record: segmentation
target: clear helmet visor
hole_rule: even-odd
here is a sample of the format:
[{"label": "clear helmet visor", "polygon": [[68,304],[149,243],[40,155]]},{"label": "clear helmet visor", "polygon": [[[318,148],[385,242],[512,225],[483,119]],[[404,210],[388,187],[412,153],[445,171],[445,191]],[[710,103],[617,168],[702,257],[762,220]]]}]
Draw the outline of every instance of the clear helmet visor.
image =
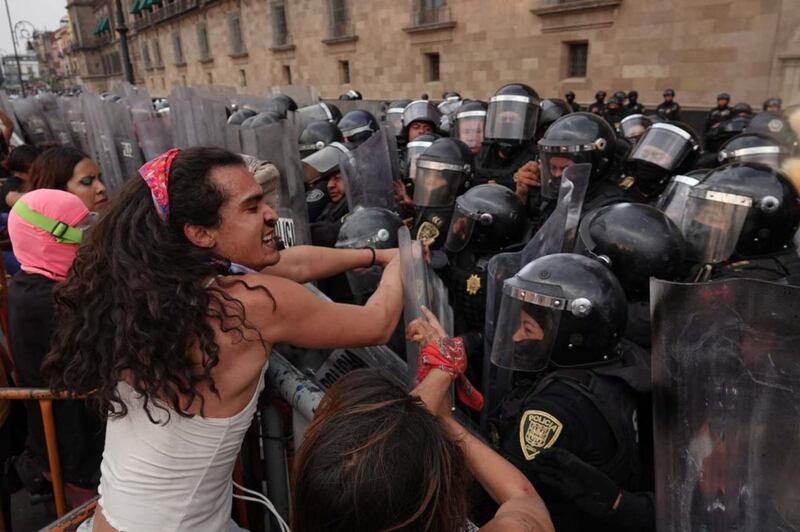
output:
[{"label": "clear helmet visor", "polygon": [[557,199],[559,195],[559,191],[563,174],[566,169],[576,164],[591,162],[591,151],[574,152],[546,151],[543,149],[540,153],[540,161],[541,193],[542,197],[549,199]]},{"label": "clear helmet visor", "polygon": [[327,106],[321,103],[320,103],[309,106],[303,107],[297,110],[299,117],[301,123],[308,123],[319,120],[328,121],[333,121],[334,117]]},{"label": "clear helmet visor", "polygon": [[689,134],[678,128],[669,124],[658,123],[650,127],[644,134],[634,148],[628,159],[649,163],[669,172],[677,169],[694,147]]},{"label": "clear helmet visor", "polygon": [[679,175],[674,177],[667,186],[655,205],[659,209],[679,227],[682,222],[689,193],[693,187],[700,181],[692,177]]},{"label": "clear helmet visor", "polygon": [[713,264],[722,262],[728,259],[734,251],[746,218],[753,203],[752,198],[731,193],[694,187],[689,192],[681,225],[681,230],[688,247],[687,255],[689,259],[702,264]]},{"label": "clear helmet visor", "polygon": [[642,115],[632,115],[622,120],[620,124],[620,129],[624,138],[633,141],[638,140],[646,131],[651,124],[651,120]]},{"label": "clear helmet visor", "polygon": [[445,244],[445,248],[449,251],[455,253],[462,251],[468,244],[472,236],[476,224],[481,225],[489,225],[493,223],[492,215],[489,213],[471,211],[456,201],[456,206],[450,226],[447,238]]},{"label": "clear helmet visor", "polygon": [[426,141],[412,141],[406,145],[406,158],[408,165],[408,176],[412,181],[416,181],[417,169],[416,163],[419,156],[433,143]]},{"label": "clear helmet visor", "polygon": [[417,168],[414,191],[414,205],[422,207],[443,207],[453,205],[459,188],[463,179],[463,168],[455,165],[419,159],[416,164]]},{"label": "clear helmet visor", "polygon": [[338,168],[346,148],[338,143],[332,143],[302,159],[303,166],[306,182],[312,182],[320,178],[328,175],[334,170]]},{"label": "clear helmet visor", "polygon": [[548,366],[558,335],[558,331],[563,309],[569,304],[561,295],[559,287],[547,285],[538,285],[513,278],[505,282],[490,358],[493,364],[502,368],[518,371],[536,372],[544,370]]},{"label": "clear helmet visor", "polygon": [[390,109],[385,116],[385,120],[387,124],[391,127],[393,132],[395,136],[400,136],[402,132],[403,126],[402,116],[403,116],[402,110],[394,110]]},{"label": "clear helmet visor", "polygon": [[466,144],[470,149],[474,153],[479,150],[484,139],[485,113],[481,112],[483,114],[476,116],[458,117],[456,121],[455,133],[455,137]]},{"label": "clear helmet visor", "polygon": [[485,131],[485,137],[491,139],[521,141],[533,139],[535,135],[540,108],[525,97],[503,96],[493,98],[488,107]]},{"label": "clear helmet visor", "polygon": [[760,147],[743,148],[731,151],[725,150],[720,151],[718,158],[721,163],[757,163],[764,164],[777,170],[781,169],[783,161],[783,153],[780,147],[776,146],[764,146]]}]

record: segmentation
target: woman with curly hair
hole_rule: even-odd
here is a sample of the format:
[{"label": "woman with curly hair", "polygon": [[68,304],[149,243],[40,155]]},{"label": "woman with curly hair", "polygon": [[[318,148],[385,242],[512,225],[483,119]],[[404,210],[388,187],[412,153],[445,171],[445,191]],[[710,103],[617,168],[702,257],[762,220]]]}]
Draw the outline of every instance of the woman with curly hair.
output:
[{"label": "woman with curly hair", "polygon": [[[79,251],[69,276],[56,294],[56,329],[46,366],[53,388],[92,393],[107,419],[105,449],[101,466],[100,501],[93,526],[95,531],[186,530],[229,531],[233,464],[254,413],[272,345],[279,341],[310,349],[385,344],[400,316],[402,291],[396,250],[333,250],[299,246],[281,252],[275,229],[277,215],[262,199],[262,191],[238,155],[215,147],[168,151],[139,169],[142,179],[129,179]],[[363,307],[321,301],[299,283],[374,264],[385,265],[381,286]]]},{"label": "woman with curly hair", "polygon": [[[409,324],[408,337],[426,346],[418,367],[418,376],[425,375],[410,395],[374,369],[355,370],[340,379],[326,393],[306,434],[294,467],[292,530],[296,532],[374,532],[393,531],[416,532],[550,532],[554,530],[547,509],[535,489],[521,472],[460,425],[453,417],[449,389],[454,380],[462,381],[467,357],[461,344],[451,346],[458,354],[452,359],[447,350],[434,347],[446,334],[436,318],[423,306],[424,317]],[[468,520],[467,491],[473,477],[500,506],[494,517],[479,529]]]}]

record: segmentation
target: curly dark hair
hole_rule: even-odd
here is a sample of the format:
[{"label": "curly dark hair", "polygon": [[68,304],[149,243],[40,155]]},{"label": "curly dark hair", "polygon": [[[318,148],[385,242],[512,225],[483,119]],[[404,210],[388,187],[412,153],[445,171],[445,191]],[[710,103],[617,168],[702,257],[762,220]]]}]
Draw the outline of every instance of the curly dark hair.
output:
[{"label": "curly dark hair", "polygon": [[[238,335],[237,341],[259,341],[267,349],[260,332],[247,321],[244,305],[225,291],[237,283],[273,296],[264,288],[254,288],[232,277],[220,277],[212,284],[207,279],[223,272],[207,251],[193,246],[184,235],[185,223],[217,228],[221,222],[219,211],[227,197],[209,178],[212,168],[245,164],[239,156],[220,148],[192,148],[181,151],[173,162],[169,177],[170,216],[167,224],[161,220],[153,204],[149,188],[141,178],[128,180],[115,200],[81,246],[67,278],[56,291],[56,325],[50,351],[43,366],[53,389],[93,394],[102,413],[116,418],[128,414],[117,390],[117,383],[123,379],[144,397],[144,409],[155,424],[150,406],[165,410],[164,401],[181,416],[191,416],[182,406],[199,401],[202,416],[204,400],[197,387],[204,383],[212,393],[218,394],[211,372],[219,362],[220,352],[212,325],[215,321],[221,331]],[[200,362],[192,360],[191,353],[200,351]]]},{"label": "curly dark hair", "polygon": [[374,369],[359,369],[345,375],[333,385],[322,399],[314,419],[307,431],[295,463],[291,529],[297,532],[395,531],[416,532],[450,532],[463,529],[467,520],[467,491],[470,479],[464,453],[459,443],[447,435],[437,419],[427,411],[419,398],[412,396]]}]

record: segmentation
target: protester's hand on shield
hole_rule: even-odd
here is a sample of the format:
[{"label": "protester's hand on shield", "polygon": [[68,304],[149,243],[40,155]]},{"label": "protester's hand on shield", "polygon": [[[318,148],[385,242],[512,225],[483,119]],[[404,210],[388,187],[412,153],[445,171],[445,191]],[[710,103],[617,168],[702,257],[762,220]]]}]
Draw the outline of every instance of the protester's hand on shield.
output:
[{"label": "protester's hand on shield", "polygon": [[406,333],[406,338],[422,346],[438,341],[441,338],[447,337],[447,334],[436,316],[425,306],[421,306],[422,316],[414,320],[407,326]]},{"label": "protester's hand on shield", "polygon": [[384,267],[397,258],[399,258],[399,248],[392,248],[388,249],[375,249],[375,265],[379,266]]},{"label": "protester's hand on shield", "polygon": [[541,186],[541,180],[539,163],[535,161],[529,161],[520,168],[515,173],[513,177],[515,184],[515,192],[523,201],[527,201],[528,192],[530,188],[537,188]]}]

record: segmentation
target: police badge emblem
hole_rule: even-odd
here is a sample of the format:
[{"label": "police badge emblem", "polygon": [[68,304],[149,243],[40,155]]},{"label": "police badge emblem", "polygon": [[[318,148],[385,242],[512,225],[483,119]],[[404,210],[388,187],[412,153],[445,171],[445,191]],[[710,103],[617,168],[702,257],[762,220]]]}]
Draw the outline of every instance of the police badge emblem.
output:
[{"label": "police badge emblem", "polygon": [[770,132],[775,133],[782,131],[783,127],[783,122],[779,119],[773,119],[769,121],[767,126]]},{"label": "police badge emblem", "polygon": [[552,415],[546,412],[537,410],[526,410],[520,421],[520,434],[519,432],[520,446],[523,454],[528,461],[532,460],[544,449],[550,448],[557,440],[563,428],[562,423]]},{"label": "police badge emblem", "polygon": [[435,240],[439,236],[440,232],[437,226],[433,223],[429,221],[424,221],[420,226],[417,233],[416,238],[418,240]]},{"label": "police badge emblem", "polygon": [[478,275],[473,273],[466,280],[466,292],[470,295],[474,295],[478,293],[481,287],[481,280]]}]

